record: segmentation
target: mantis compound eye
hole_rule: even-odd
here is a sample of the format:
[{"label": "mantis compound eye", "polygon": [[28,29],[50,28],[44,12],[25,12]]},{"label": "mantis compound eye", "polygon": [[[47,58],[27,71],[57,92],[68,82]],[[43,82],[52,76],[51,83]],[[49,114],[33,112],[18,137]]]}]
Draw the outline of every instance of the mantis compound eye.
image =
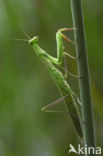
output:
[{"label": "mantis compound eye", "polygon": [[38,42],[38,36],[37,36],[33,37],[33,38],[29,40],[29,43],[30,45],[35,44]]}]

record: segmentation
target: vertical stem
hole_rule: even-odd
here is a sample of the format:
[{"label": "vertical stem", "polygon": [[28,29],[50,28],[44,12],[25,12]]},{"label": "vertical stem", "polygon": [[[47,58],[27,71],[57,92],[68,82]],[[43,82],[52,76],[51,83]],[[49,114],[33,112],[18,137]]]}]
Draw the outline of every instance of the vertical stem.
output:
[{"label": "vertical stem", "polygon": [[[93,117],[92,104],[91,100],[90,85],[89,74],[88,63],[87,52],[86,41],[84,29],[83,15],[82,11],[81,0],[71,0],[71,6],[73,21],[73,25],[76,30],[75,29],[74,33],[76,44],[76,54],[79,58],[77,62],[78,66],[78,73],[81,77],[82,76],[79,80],[80,91],[80,95],[82,104],[82,110],[83,126],[84,146],[85,145],[87,145],[87,147],[95,147],[95,139],[94,128]],[[88,156],[88,154],[86,155]]]}]

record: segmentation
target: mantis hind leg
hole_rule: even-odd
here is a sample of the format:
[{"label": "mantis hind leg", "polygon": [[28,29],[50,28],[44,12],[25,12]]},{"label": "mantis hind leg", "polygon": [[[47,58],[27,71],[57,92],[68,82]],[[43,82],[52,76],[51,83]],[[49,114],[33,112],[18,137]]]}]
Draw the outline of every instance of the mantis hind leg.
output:
[{"label": "mantis hind leg", "polygon": [[63,113],[68,115],[68,114],[76,118],[79,118],[77,115],[71,112],[58,110],[50,109],[51,108],[56,105],[62,102],[69,96],[71,95],[69,94],[65,96],[49,104],[41,109],[41,110],[45,112],[56,113]]},{"label": "mantis hind leg", "polygon": [[49,104],[41,109],[41,110],[45,111],[54,106],[62,102],[63,100],[64,102],[64,98],[65,99],[69,96],[71,95],[69,94],[65,96]]}]

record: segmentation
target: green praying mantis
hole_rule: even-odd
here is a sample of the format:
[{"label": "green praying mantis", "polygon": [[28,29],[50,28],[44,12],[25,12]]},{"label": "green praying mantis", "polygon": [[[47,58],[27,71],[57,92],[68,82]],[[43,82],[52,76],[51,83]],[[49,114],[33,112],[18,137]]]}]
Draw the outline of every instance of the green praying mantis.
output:
[{"label": "green praying mantis", "polygon": [[[56,34],[57,48],[57,58],[54,58],[54,57],[50,55],[38,45],[38,37],[36,36],[31,39],[29,37],[29,46],[30,44],[33,48],[33,49],[37,55],[45,65],[47,68],[54,82],[58,89],[61,96],[62,97],[58,100],[42,108],[42,111],[55,112],[57,111],[53,110],[50,110],[50,108],[57,104],[58,104],[63,101],[66,105],[68,110],[67,114],[69,114],[70,115],[74,125],[76,131],[81,141],[82,141],[83,137],[81,122],[81,120],[77,106],[77,102],[74,97],[75,95],[72,90],[70,86],[66,80],[65,77],[56,66],[61,66],[62,64],[64,55],[68,55],[69,56],[73,59],[77,59],[76,58],[70,55],[65,52],[64,51],[63,42],[63,38],[68,41],[74,43],[61,32],[66,31],[70,31],[75,29],[71,28],[61,28],[63,29],[59,29]],[[58,112],[60,112],[59,110]]]}]

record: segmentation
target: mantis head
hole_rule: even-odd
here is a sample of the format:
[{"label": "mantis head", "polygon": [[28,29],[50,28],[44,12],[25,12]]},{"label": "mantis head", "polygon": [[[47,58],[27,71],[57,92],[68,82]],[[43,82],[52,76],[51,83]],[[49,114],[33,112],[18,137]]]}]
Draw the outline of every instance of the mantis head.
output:
[{"label": "mantis head", "polygon": [[38,36],[37,36],[33,37],[33,38],[29,40],[29,43],[30,45],[35,44],[38,42]]}]

